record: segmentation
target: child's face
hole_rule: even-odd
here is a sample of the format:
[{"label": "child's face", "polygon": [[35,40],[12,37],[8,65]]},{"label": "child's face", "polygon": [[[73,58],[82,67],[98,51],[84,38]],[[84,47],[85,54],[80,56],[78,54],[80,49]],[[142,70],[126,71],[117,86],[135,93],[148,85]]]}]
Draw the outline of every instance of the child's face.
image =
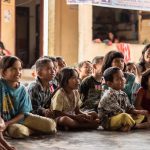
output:
[{"label": "child's face", "polygon": [[145,61],[149,63],[150,63],[150,48],[145,52],[144,57]]},{"label": "child's face", "polygon": [[91,75],[92,73],[92,64],[87,62],[86,61],[80,69],[79,68],[79,73],[83,76],[85,77]]},{"label": "child's face", "polygon": [[55,77],[56,73],[53,62],[49,62],[46,64],[45,65],[38,73],[38,75],[42,81],[43,80],[50,81]]},{"label": "child's face", "polygon": [[132,73],[135,75],[136,75],[136,66],[133,64],[129,65],[126,67],[127,72]]},{"label": "child's face", "polygon": [[102,73],[101,72],[103,60],[102,58],[101,60],[98,60],[100,61],[96,64],[95,65],[94,69],[95,69],[97,75],[101,75]]},{"label": "child's face", "polygon": [[15,62],[10,68],[9,68],[3,72],[2,71],[2,76],[3,76],[5,80],[7,80],[11,82],[19,82],[20,79],[22,74],[22,66],[20,61],[18,60],[16,61]]},{"label": "child's face", "polygon": [[69,88],[73,90],[76,89],[78,89],[80,83],[78,75],[79,74],[75,71],[73,76],[68,80],[68,86],[67,84],[68,88]]},{"label": "child's face", "polygon": [[60,60],[58,60],[58,69],[57,67],[58,71],[59,72],[62,68],[66,67],[66,64],[64,60],[62,59]]},{"label": "child's face", "polygon": [[117,67],[121,69],[122,71],[124,68],[124,59],[122,58],[114,58],[111,65],[113,67]]},{"label": "child's face", "polygon": [[54,64],[54,68],[57,74],[58,63],[59,62],[55,61],[52,63]]},{"label": "child's face", "polygon": [[117,73],[113,75],[113,82],[108,82],[108,85],[113,89],[118,90],[122,90],[124,87],[125,81],[126,81],[124,77],[124,75],[122,71],[118,71]]}]

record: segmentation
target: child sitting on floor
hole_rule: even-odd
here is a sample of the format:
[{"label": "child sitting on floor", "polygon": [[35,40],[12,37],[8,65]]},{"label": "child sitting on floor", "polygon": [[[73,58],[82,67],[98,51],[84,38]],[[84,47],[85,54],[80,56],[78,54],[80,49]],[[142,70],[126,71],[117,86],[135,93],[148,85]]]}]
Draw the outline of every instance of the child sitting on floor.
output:
[{"label": "child sitting on floor", "polygon": [[127,131],[132,130],[130,129],[134,127],[137,128],[144,128],[142,124],[142,122],[145,118],[144,114],[145,115],[147,115],[147,110],[138,110],[134,109],[134,106],[129,103],[129,100],[127,94],[121,90],[124,88],[125,82],[125,78],[123,73],[122,70],[116,67],[111,67],[105,70],[103,75],[106,82],[109,87],[109,88],[104,94],[101,99],[99,103],[98,109],[99,113],[99,117],[101,118],[101,123],[105,130],[112,130]]},{"label": "child sitting on floor", "polygon": [[103,57],[101,56],[96,56],[92,61],[93,68],[92,71],[92,75],[91,75],[87,77],[83,80],[82,80],[79,90],[81,95],[81,99],[83,103],[82,107],[84,111],[85,110],[97,111],[97,109],[99,100],[101,97],[103,92],[102,87],[102,79],[103,81],[101,70],[103,59]]},{"label": "child sitting on floor", "polygon": [[54,120],[48,118],[42,117],[35,115],[29,113],[33,110],[32,109],[31,101],[27,92],[25,88],[21,83],[20,85],[20,80],[22,72],[22,63],[20,59],[14,56],[4,56],[1,61],[0,64],[0,69],[2,78],[0,80],[0,97],[1,115],[5,122],[6,130],[7,131],[9,136],[16,138],[23,138],[28,136],[32,134],[34,132],[32,131],[41,132],[48,133],[48,134],[54,131],[55,133],[56,129],[56,125],[54,121]]},{"label": "child sitting on floor", "polygon": [[98,126],[97,114],[94,112],[87,114],[80,111],[81,102],[78,90],[77,91],[79,84],[79,78],[78,73],[75,69],[69,68],[65,68],[61,70],[59,80],[60,78],[60,90],[59,88],[52,99],[52,105],[51,105],[55,115],[58,127],[60,127],[72,129],[96,129]]},{"label": "child sitting on floor", "polygon": [[54,117],[52,116],[52,112],[49,108],[51,103],[51,99],[54,88],[52,89],[53,85],[52,82],[56,74],[55,71],[53,62],[50,59],[46,58],[41,58],[37,60],[35,64],[37,77],[36,80],[29,85],[28,90],[31,99],[33,110],[32,112],[39,115],[47,117]]},{"label": "child sitting on floor", "polygon": [[[138,90],[135,102],[135,107],[138,109],[146,109],[149,113],[148,118],[150,121],[150,69],[147,70],[147,71],[143,73],[141,81],[141,88]],[[150,127],[150,123],[148,126]]]},{"label": "child sitting on floor", "polygon": [[[134,75],[130,73],[124,72],[125,70],[125,66],[124,55],[120,52],[115,51],[111,51],[107,53],[104,58],[102,68],[102,72],[103,74],[105,70],[110,67],[117,67],[121,69],[123,71],[125,79],[126,79],[126,82],[123,90],[128,96],[131,104],[133,104],[133,101],[135,101],[131,98],[134,96],[132,96],[134,93],[134,91],[132,91],[133,87],[133,85],[136,86],[136,84],[139,84],[135,82],[135,77]],[[108,87],[106,83],[105,88],[106,90]]]}]

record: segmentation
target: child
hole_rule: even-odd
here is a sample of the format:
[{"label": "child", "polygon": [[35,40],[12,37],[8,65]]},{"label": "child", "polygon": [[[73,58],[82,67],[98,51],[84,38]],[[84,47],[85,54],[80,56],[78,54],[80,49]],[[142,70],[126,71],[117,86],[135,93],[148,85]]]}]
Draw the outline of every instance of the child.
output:
[{"label": "child", "polygon": [[81,112],[79,108],[80,108],[81,102],[79,94],[77,89],[79,85],[79,79],[78,74],[76,70],[71,68],[65,68],[61,70],[59,80],[60,78],[60,90],[59,88],[52,99],[52,108],[54,112],[58,126],[61,127],[72,129],[96,129],[98,126],[97,115],[96,113],[88,114]]},{"label": "child", "polygon": [[126,72],[129,73],[136,75],[135,76],[135,82],[134,82],[131,90],[132,92],[131,98],[133,102],[134,105],[136,95],[138,90],[141,86],[140,84],[141,82],[141,74],[138,68],[134,62],[128,62],[126,65]]},{"label": "child", "polygon": [[138,83],[142,82],[141,81],[141,74],[138,68],[134,62],[128,62],[126,65],[126,71],[127,73],[131,73],[135,75],[136,78]]},{"label": "child", "polygon": [[[142,115],[147,115],[147,111],[145,110],[138,110],[134,109],[133,105],[130,104],[126,93],[121,90],[124,88],[125,78],[123,73],[121,69],[116,67],[111,67],[105,70],[103,75],[106,82],[109,87],[109,88],[104,94],[101,99],[99,103],[98,109],[99,113],[99,117],[101,118],[101,123],[105,130],[113,130],[128,131],[135,126],[135,128],[144,128],[141,123],[144,119],[144,116]],[[132,115],[136,116],[137,120],[133,120],[135,119],[130,115]]]},{"label": "child", "polygon": [[144,73],[143,73],[141,81],[141,88],[138,90],[136,99],[135,103],[135,107],[138,109],[146,109],[149,113],[150,115],[150,69],[149,69]]},{"label": "child", "polygon": [[0,116],[0,150],[15,150],[15,148],[10,145],[9,144],[4,138],[2,133],[5,129],[5,124],[2,118]]},{"label": "child", "polygon": [[[31,128],[34,132],[36,130],[40,132],[49,133],[54,129],[56,132],[55,124],[51,119],[41,118],[38,116],[28,113],[32,110],[31,101],[27,92],[24,86],[19,82],[21,77],[22,71],[22,64],[20,59],[14,56],[4,56],[1,61],[0,64],[0,68],[2,77],[0,80],[0,97],[1,115],[5,122],[7,132],[8,132],[9,136],[16,138],[23,138],[28,136],[31,135],[32,131],[30,130]],[[46,123],[50,125],[44,128],[43,127]],[[39,126],[41,122],[42,126]],[[51,125],[54,125],[52,129]]]},{"label": "child", "polygon": [[138,67],[141,73],[142,73],[148,69],[150,68],[150,44],[149,44],[145,46],[142,52],[142,57],[141,55],[140,61],[138,65]]},{"label": "child", "polygon": [[32,112],[39,115],[47,117],[52,117],[52,112],[49,108],[51,103],[51,98],[52,94],[54,91],[53,84],[51,83],[53,80],[56,74],[56,73],[53,62],[50,59],[46,58],[41,58],[37,60],[35,64],[37,77],[36,80],[29,85],[28,90],[31,100],[33,108],[33,110]]},{"label": "child", "polygon": [[59,56],[57,56],[56,59],[58,63],[57,71],[56,71],[59,75],[60,70],[67,66],[65,61],[63,57]]},{"label": "child", "polygon": [[[105,70],[110,67],[117,67],[121,69],[123,72],[125,68],[124,55],[122,53],[115,51],[111,51],[109,52],[105,55],[102,67],[102,72],[103,74]],[[124,91],[128,96],[131,104],[133,104],[133,99],[131,99],[131,98],[133,94],[132,88],[134,83],[136,84],[135,81],[135,76],[132,74],[131,74],[124,72],[124,74],[126,81],[124,89],[123,89]],[[104,87],[107,88],[107,85]]]},{"label": "child", "polygon": [[83,103],[83,106],[82,106],[84,110],[98,111],[97,110],[97,108],[100,97],[101,99],[102,91],[102,77],[101,68],[103,60],[103,57],[101,56],[96,56],[92,61],[93,66],[92,75],[91,75],[87,77],[81,82],[80,89],[81,99]]},{"label": "child", "polygon": [[82,80],[88,76],[92,74],[92,65],[90,61],[83,61],[79,63],[78,66],[79,78]]}]

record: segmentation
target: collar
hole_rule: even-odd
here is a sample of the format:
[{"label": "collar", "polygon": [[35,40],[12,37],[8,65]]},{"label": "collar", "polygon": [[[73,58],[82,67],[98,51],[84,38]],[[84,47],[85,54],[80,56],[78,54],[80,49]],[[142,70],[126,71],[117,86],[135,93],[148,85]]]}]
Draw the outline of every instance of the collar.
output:
[{"label": "collar", "polygon": [[[38,76],[36,79],[36,83],[40,86],[41,90],[44,91],[44,89],[40,78]],[[49,82],[49,88],[50,86],[50,85],[53,83]]]},{"label": "collar", "polygon": [[124,95],[124,91],[120,90],[116,90],[111,88],[110,86],[109,88],[110,92],[112,92],[116,94],[123,95]]}]

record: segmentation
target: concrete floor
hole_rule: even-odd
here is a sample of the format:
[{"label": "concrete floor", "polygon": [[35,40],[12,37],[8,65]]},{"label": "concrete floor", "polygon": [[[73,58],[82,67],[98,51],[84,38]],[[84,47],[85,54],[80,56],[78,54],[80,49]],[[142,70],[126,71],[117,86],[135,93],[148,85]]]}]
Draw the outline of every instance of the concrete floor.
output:
[{"label": "concrete floor", "polygon": [[150,131],[143,130],[133,131],[127,133],[117,132],[112,132],[102,131],[96,130],[98,131],[94,131],[74,132],[62,132],[58,131],[56,135],[46,136],[35,137],[31,137],[27,139],[21,140],[12,139],[8,139],[9,142],[17,148],[17,150],[150,150]]}]

